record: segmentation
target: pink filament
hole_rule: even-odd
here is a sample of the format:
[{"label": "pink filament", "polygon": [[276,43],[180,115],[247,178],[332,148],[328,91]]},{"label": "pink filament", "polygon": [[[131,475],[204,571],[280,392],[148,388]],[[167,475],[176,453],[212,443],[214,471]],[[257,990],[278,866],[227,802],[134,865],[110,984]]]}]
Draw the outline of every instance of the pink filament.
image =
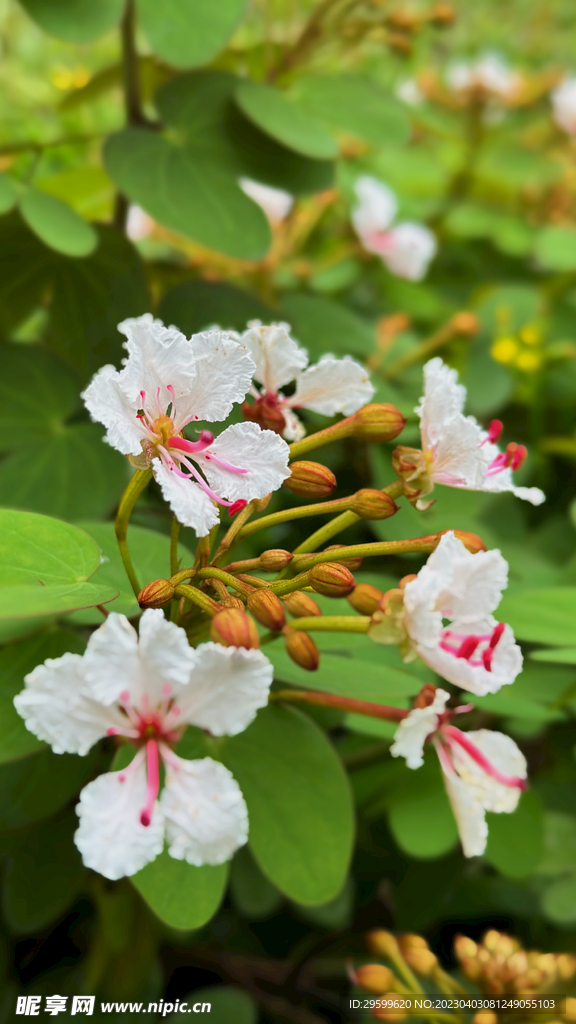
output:
[{"label": "pink filament", "polygon": [[191,454],[203,451],[214,441],[214,436],[210,431],[202,430],[200,436],[200,440],[193,442],[178,436],[174,436],[169,440],[170,447]]},{"label": "pink filament", "polygon": [[527,781],[516,776],[511,776],[504,773],[491,763],[475,744],[470,740],[468,736],[455,726],[444,726],[444,733],[450,741],[458,743],[480,767],[484,770],[486,774],[493,778],[500,783],[506,786],[519,789],[523,791],[527,788]]},{"label": "pink filament", "polygon": [[487,443],[496,443],[498,440],[503,430],[503,423],[497,419],[491,421],[490,425],[489,425],[486,438],[481,442],[480,447]]},{"label": "pink filament", "polygon": [[140,821],[143,826],[149,826],[151,821],[155,802],[157,798],[159,790],[159,757],[158,744],[156,740],[150,739],[146,744],[147,786],[144,806],[140,816]]}]

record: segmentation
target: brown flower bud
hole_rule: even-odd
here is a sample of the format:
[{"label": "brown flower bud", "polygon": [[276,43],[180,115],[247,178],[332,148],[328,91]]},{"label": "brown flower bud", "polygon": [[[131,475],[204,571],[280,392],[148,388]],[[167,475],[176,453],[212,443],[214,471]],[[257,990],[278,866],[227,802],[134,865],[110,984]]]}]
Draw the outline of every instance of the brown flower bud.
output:
[{"label": "brown flower bud", "polygon": [[365,488],[358,491],[354,496],[354,503],[351,510],[357,515],[366,520],[380,520],[393,516],[399,509],[393,499],[387,494],[380,490],[369,488]]},{"label": "brown flower bud", "polygon": [[222,599],[222,606],[225,608],[233,608],[237,609],[244,610],[244,602],[239,598],[230,594]]},{"label": "brown flower bud", "polygon": [[278,572],[285,568],[292,560],[294,556],[288,551],[281,549],[270,549],[262,553],[259,559],[259,567],[265,571],[270,572]]},{"label": "brown flower bud", "polygon": [[482,539],[477,535],[468,531],[454,530],[455,531],[443,530],[440,534],[445,534],[452,531],[456,537],[462,541],[468,551],[472,553],[476,553],[480,551],[487,551],[486,547]]},{"label": "brown flower bud", "polygon": [[436,3],[430,13],[430,21],[438,27],[446,27],[452,25],[456,19],[456,15],[454,10],[450,4],[446,3]]},{"label": "brown flower bud", "polygon": [[314,641],[306,632],[285,627],[283,634],[286,650],[291,659],[299,666],[309,671],[314,671],[318,669],[320,659],[320,655],[317,647]]},{"label": "brown flower bud", "polygon": [[452,318],[451,325],[456,334],[472,336],[479,332],[480,325],[478,319],[475,315],[467,311],[456,313]]},{"label": "brown flower bud", "polygon": [[379,608],[380,602],[384,595],[379,589],[369,584],[363,583],[357,585],[354,589],[347,597],[348,602],[359,614],[366,615],[371,615]]},{"label": "brown flower bud", "polygon": [[465,958],[475,958],[478,951],[478,947],[475,941],[468,937],[460,934],[455,937],[454,944],[454,951],[458,960],[460,961]]},{"label": "brown flower bud", "polygon": [[286,623],[286,617],[284,607],[279,598],[271,591],[267,589],[260,589],[250,594],[247,603],[247,607],[261,625],[265,626],[268,630],[278,631],[282,629]]},{"label": "brown flower bud", "polygon": [[173,598],[175,591],[175,587],[169,580],[163,579],[157,579],[147,584],[140,592],[138,596],[138,602],[141,608],[160,608],[166,605]]},{"label": "brown flower bud", "polygon": [[231,646],[249,648],[259,648],[259,638],[255,623],[243,610],[232,608],[226,608],[214,616],[211,622],[210,633],[212,640],[226,647]]},{"label": "brown flower bud", "polygon": [[319,463],[310,461],[297,461],[290,465],[291,476],[284,482],[284,486],[299,497],[306,498],[321,498],[326,497],[332,493],[336,486],[337,481],[333,473],[325,466]]},{"label": "brown flower bud", "polygon": [[358,968],[355,972],[355,980],[358,986],[373,994],[380,994],[392,988],[394,977],[393,973],[388,967],[377,964],[368,964]]},{"label": "brown flower bud", "polygon": [[245,401],[242,406],[242,413],[244,420],[256,422],[264,429],[268,429],[282,435],[286,427],[286,422],[275,397],[265,395],[260,398],[252,405]]},{"label": "brown flower bud", "polygon": [[350,593],[355,587],[354,577],[346,567],[336,562],[329,562],[316,565],[309,571],[309,581],[315,591],[329,597],[343,597]]},{"label": "brown flower bud", "polygon": [[[416,697],[413,702],[413,708],[423,709],[432,705],[434,701],[436,692],[436,687],[430,683],[426,683],[422,688]],[[420,938],[418,935],[416,938]]]},{"label": "brown flower bud", "polygon": [[383,929],[374,929],[368,933],[367,939],[370,950],[377,955],[383,957],[388,958],[394,961],[400,954],[398,943],[394,935],[390,932]]},{"label": "brown flower bud", "polygon": [[[362,557],[354,557],[352,558],[333,559],[338,562],[338,564],[342,565],[351,570],[359,569],[362,564]],[[339,544],[327,546],[326,551],[333,551],[335,552],[345,547],[345,545]]]},{"label": "brown flower bud", "polygon": [[438,960],[434,953],[430,950],[426,948],[417,948],[411,947],[404,949],[400,940],[400,943],[405,961],[415,972],[425,977],[429,977],[433,975],[438,965]]},{"label": "brown flower bud", "polygon": [[406,419],[394,405],[387,403],[370,403],[358,410],[354,416],[354,436],[369,442],[385,442],[396,438],[404,428]]},{"label": "brown flower bud", "polygon": [[315,600],[309,595],[301,591],[295,591],[284,596],[282,600],[291,615],[295,617],[321,616],[322,612]]}]

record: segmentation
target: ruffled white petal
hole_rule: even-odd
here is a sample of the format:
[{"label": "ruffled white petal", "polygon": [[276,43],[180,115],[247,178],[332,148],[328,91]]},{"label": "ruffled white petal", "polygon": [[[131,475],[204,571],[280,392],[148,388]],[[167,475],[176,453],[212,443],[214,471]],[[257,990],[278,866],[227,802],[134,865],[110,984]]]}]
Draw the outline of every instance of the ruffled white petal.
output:
[{"label": "ruffled white petal", "polygon": [[291,382],[308,363],[307,352],[299,346],[290,335],[290,326],[285,323],[262,325],[260,321],[254,320],[249,323],[248,328],[242,336],[242,341],[248,348],[256,367],[254,379],[262,385],[267,393],[274,394],[282,387]]},{"label": "ruffled white petal", "polygon": [[164,684],[168,683],[177,688],[186,686],[190,678],[190,674],[197,659],[196,654],[189,645],[184,629],[168,621],[160,609],[146,609],[139,622],[139,640],[138,651],[142,689],[147,695],[152,704],[161,702],[163,693],[162,688]]},{"label": "ruffled white petal", "polygon": [[[455,769],[460,777],[481,803],[486,811],[510,813],[514,811],[518,803],[521,791],[517,787],[505,785],[493,778],[457,744],[453,744],[452,751]],[[467,732],[467,736],[495,768],[506,775],[523,779],[527,779],[527,763],[523,754],[511,737],[494,730],[483,729]]]},{"label": "ruffled white petal", "polygon": [[357,233],[362,239],[367,235],[388,230],[396,215],[398,206],[396,198],[391,189],[383,183],[371,176],[363,175],[356,181],[354,189],[360,204],[352,211],[352,222]]},{"label": "ruffled white petal", "polygon": [[280,410],[284,418],[285,424],[282,435],[286,441],[293,442],[301,439],[306,435],[306,431],[302,422],[296,414],[286,405],[280,405]]},{"label": "ruffled white petal", "polygon": [[329,355],[324,355],[319,362],[298,375],[295,394],[287,403],[292,407],[304,407],[318,413],[331,416],[341,412],[348,416],[372,399],[374,390],[366,370],[358,363],[348,356],[339,359]]},{"label": "ruffled white petal", "polygon": [[110,613],[107,619],[90,637],[83,659],[84,678],[94,699],[108,706],[118,699],[121,693],[126,689],[133,696],[140,691],[140,664],[138,656],[138,636],[126,617],[116,613]]},{"label": "ruffled white petal", "polygon": [[216,505],[197,483],[192,480],[184,479],[168,469],[159,459],[153,459],[153,469],[155,478],[161,488],[162,494],[176,517],[183,525],[191,527],[199,537],[206,536],[210,530],[219,520],[219,514]]},{"label": "ruffled white petal", "polygon": [[146,435],[137,417],[138,403],[131,402],[120,386],[120,373],[111,365],[105,365],[95,375],[81,396],[93,420],[104,425],[107,429],[104,440],[114,448],[125,455],[131,454],[138,455],[142,453],[141,441]]},{"label": "ruffled white petal", "polygon": [[195,662],[186,687],[178,696],[180,711],[179,721],[191,723],[217,736],[238,734],[244,730],[254,718],[258,709],[266,705],[274,671],[270,662],[260,650],[226,647],[210,642],[201,645],[195,650]]},{"label": "ruffled white petal", "polygon": [[[443,438],[446,424],[462,414],[466,398],[466,388],[458,382],[458,375],[456,371],[445,365],[440,357],[435,357],[424,365],[424,394],[414,411],[420,417],[423,448],[428,450]],[[478,443],[482,440],[478,436]]]},{"label": "ruffled white petal", "polygon": [[442,616],[465,621],[480,618],[493,612],[497,607],[508,582],[508,565],[498,549],[470,553],[461,540],[451,531],[442,536],[437,548],[431,554],[415,580],[410,581],[405,588],[405,607],[410,608],[421,600],[421,592],[429,601],[431,594],[436,594],[435,610],[442,611]]},{"label": "ruffled white petal", "polygon": [[120,727],[123,723],[123,717],[116,708],[104,706],[93,699],[85,683],[83,658],[78,654],[67,653],[56,659],[48,659],[25,677],[25,687],[14,699],[15,708],[24,720],[28,730],[42,740],[50,744],[56,754],[73,753],[85,755],[94,744],[105,735],[109,727]]},{"label": "ruffled white petal", "polygon": [[120,773],[114,772],[101,775],[82,790],[76,810],[81,822],[74,838],[85,865],[111,880],[134,874],[162,852],[164,837],[164,826],[160,808],[156,806],[149,826],[143,826],[139,819],[144,804],[146,788],[146,769],[142,766],[127,773],[124,783],[119,781]]},{"label": "ruffled white petal", "polygon": [[127,319],[119,324],[118,329],[128,338],[124,345],[129,353],[119,377],[120,386],[132,404],[141,407],[141,391],[146,391],[146,406],[149,411],[157,410],[157,395],[162,414],[172,400],[172,393],[166,389],[170,384],[177,399],[189,393],[196,375],[195,356],[189,342],[175,326],[167,327],[159,320],[155,320],[150,313],[139,317]]},{"label": "ruffled white petal", "polygon": [[293,196],[286,191],[262,184],[251,179],[243,177],[238,180],[243,192],[259,205],[272,224],[277,224],[287,216],[293,206],[294,200]]},{"label": "ruffled white petal", "polygon": [[[288,467],[289,449],[284,440],[273,431],[261,429],[256,423],[246,422],[230,426],[218,436],[208,451],[208,456],[204,453],[195,454],[195,460],[201,467],[211,487],[218,495],[231,501],[240,499],[249,500],[263,497],[280,487],[282,483],[290,474]],[[211,453],[237,468],[248,470],[244,474],[235,473],[223,468],[210,458]]]},{"label": "ruffled white petal", "polygon": [[[498,692],[502,686],[513,683],[522,670],[523,658],[520,647],[515,643],[513,632],[507,624],[494,650],[490,671],[486,670],[482,664],[471,664],[472,659],[458,658],[436,646],[415,645],[416,651],[425,663],[446,680],[470,692],[480,696]],[[493,619],[466,624],[466,632],[476,635],[490,632],[497,622]],[[453,622],[454,631],[458,632],[458,622]]]},{"label": "ruffled white petal", "polygon": [[469,788],[466,783],[455,774],[444,773],[444,779],[447,792],[457,826],[464,854],[467,857],[478,856],[484,853],[488,836],[488,829],[485,817],[485,810],[481,802]]},{"label": "ruffled white petal", "polygon": [[576,76],[563,81],[551,94],[552,110],[554,120],[559,126],[569,134],[576,134]]},{"label": "ruffled white petal", "polygon": [[445,710],[445,705],[450,695],[442,689],[437,689],[435,695],[433,703],[429,706],[424,708],[413,708],[405,719],[401,721],[395,734],[393,743],[390,749],[391,755],[395,757],[404,757],[409,768],[416,769],[422,766],[424,745],[427,737],[437,729],[440,714]]},{"label": "ruffled white petal", "polygon": [[214,422],[224,420],[230,413],[234,404],[243,400],[250,387],[254,371],[254,362],[246,345],[233,339],[228,331],[213,330],[193,335],[188,344],[195,371],[195,378],[188,394],[176,402],[175,430],[179,432],[182,424],[192,418]]},{"label": "ruffled white petal", "polygon": [[235,850],[246,842],[248,834],[248,815],[246,805],[239,787],[231,773],[224,765],[209,758],[191,761],[174,758],[175,765],[166,765],[166,781],[160,802],[165,821],[169,852],[175,858],[197,866],[222,863],[230,859]]},{"label": "ruffled white petal", "polygon": [[387,234],[386,243],[381,249],[379,254],[390,271],[397,276],[414,281],[419,281],[426,275],[429,264],[437,252],[437,244],[434,234],[422,224],[406,222],[393,227]]}]

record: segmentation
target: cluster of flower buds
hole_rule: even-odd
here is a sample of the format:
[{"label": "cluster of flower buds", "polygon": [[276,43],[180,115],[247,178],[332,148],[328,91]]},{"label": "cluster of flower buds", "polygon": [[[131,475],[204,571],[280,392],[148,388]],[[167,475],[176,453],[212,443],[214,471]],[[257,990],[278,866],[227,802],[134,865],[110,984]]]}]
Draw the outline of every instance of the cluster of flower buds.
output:
[{"label": "cluster of flower buds", "polygon": [[566,983],[576,978],[576,956],[566,953],[544,953],[524,950],[517,939],[492,929],[487,931],[479,944],[464,935],[457,936],[454,946],[455,953],[463,974],[485,994],[541,993],[558,991],[566,988]]},{"label": "cluster of flower buds", "polygon": [[[368,934],[367,941],[370,953],[389,963],[367,963],[355,969],[349,967],[349,975],[354,985],[360,989],[383,1000],[393,1001],[398,995],[421,994],[421,989],[415,975],[428,979],[443,993],[454,993],[458,990],[451,977],[442,969],[436,956],[430,949],[425,939],[417,934],[408,934],[397,936],[383,929],[375,929]],[[399,1006],[389,1008],[376,1006],[370,1012],[375,1019],[391,1022],[406,1019],[407,1011]]]}]

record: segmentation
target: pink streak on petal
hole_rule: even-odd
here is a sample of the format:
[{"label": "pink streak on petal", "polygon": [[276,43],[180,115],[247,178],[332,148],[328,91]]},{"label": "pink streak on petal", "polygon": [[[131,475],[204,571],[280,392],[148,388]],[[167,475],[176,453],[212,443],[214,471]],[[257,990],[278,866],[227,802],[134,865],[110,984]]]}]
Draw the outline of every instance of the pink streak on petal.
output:
[{"label": "pink streak on petal", "polygon": [[155,802],[157,798],[159,790],[159,757],[158,744],[156,740],[152,739],[146,743],[147,785],[144,807],[140,816],[140,821],[143,826],[149,826],[151,821]]},{"label": "pink streak on petal", "polygon": [[514,788],[518,788],[522,791],[526,791],[527,785],[526,780],[513,776],[508,775],[502,772],[491,763],[474,743],[470,740],[468,736],[455,726],[447,725],[443,730],[448,739],[459,744],[480,767],[491,777],[502,784]]}]

